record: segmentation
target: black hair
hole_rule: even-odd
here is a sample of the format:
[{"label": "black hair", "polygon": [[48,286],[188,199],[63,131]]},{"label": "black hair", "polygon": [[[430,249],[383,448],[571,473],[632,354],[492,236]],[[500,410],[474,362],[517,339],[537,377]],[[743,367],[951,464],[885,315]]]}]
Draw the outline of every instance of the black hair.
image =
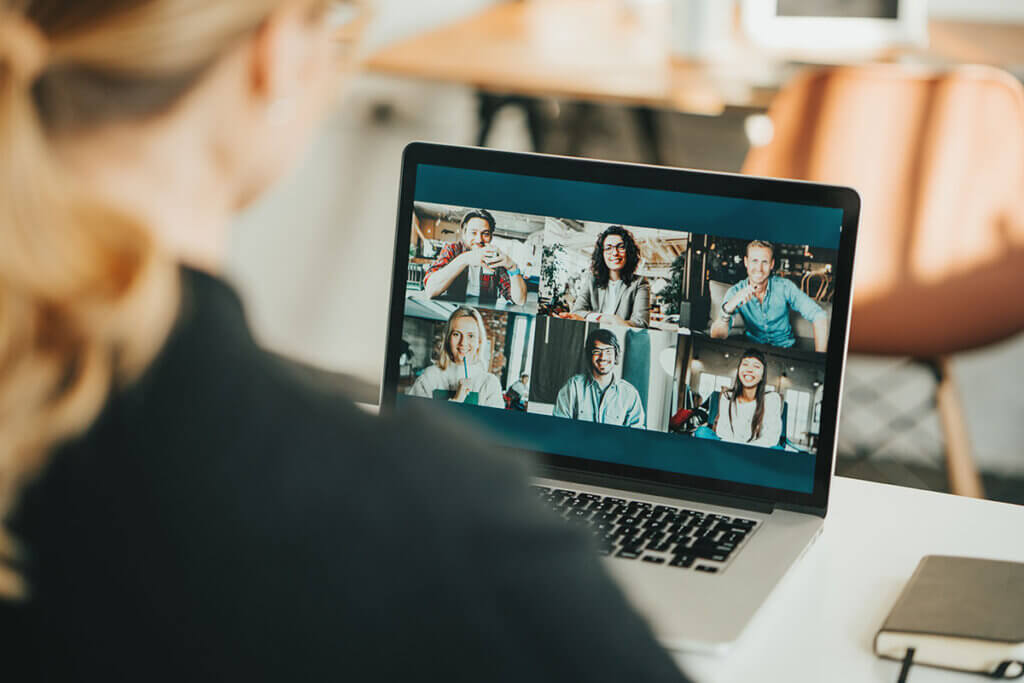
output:
[{"label": "black hair", "polygon": [[748,442],[760,437],[763,425],[765,388],[767,383],[768,368],[765,354],[760,350],[753,348],[749,348],[743,352],[738,363],[734,383],[730,393],[729,411],[730,423],[733,419],[736,400],[742,393],[744,388],[740,379],[740,366],[745,358],[753,358],[761,363],[763,368],[762,377],[755,390],[755,409],[751,421],[751,435]]},{"label": "black hair", "polygon": [[632,234],[621,225],[614,225],[605,229],[597,238],[592,255],[591,271],[595,279],[595,284],[601,288],[607,287],[609,280],[609,270],[604,260],[603,251],[605,237],[612,235],[619,235],[623,240],[626,247],[626,262],[621,274],[622,279],[627,285],[631,284],[635,276],[635,272],[640,260],[640,253],[639,248]]},{"label": "black hair", "polygon": [[587,357],[585,360],[589,361],[590,355],[598,342],[611,346],[615,349],[616,362],[620,354],[621,348],[618,340],[614,333],[607,329],[599,329],[592,330],[587,337],[585,346]]},{"label": "black hair", "polygon": [[467,223],[473,218],[481,219],[487,222],[492,233],[496,230],[496,222],[494,216],[488,211],[484,209],[474,209],[466,213],[463,217],[460,224],[460,230],[464,229]]}]

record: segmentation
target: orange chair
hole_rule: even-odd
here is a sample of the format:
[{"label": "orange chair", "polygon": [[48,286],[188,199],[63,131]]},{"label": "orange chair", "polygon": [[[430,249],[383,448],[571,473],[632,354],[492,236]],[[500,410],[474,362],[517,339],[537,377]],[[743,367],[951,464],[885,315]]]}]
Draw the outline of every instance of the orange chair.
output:
[{"label": "orange chair", "polygon": [[939,371],[938,408],[945,435],[950,484],[952,492],[980,497],[983,493],[949,367],[949,354],[998,342],[1024,330],[1024,297],[1016,294],[1024,285],[1024,89],[1011,75],[988,67],[962,67],[936,74],[890,64],[811,71],[797,78],[780,93],[768,112],[775,130],[769,144],[751,149],[743,169],[745,173],[851,185],[862,194],[861,228],[857,250],[850,344],[852,352],[909,356],[930,362]]}]

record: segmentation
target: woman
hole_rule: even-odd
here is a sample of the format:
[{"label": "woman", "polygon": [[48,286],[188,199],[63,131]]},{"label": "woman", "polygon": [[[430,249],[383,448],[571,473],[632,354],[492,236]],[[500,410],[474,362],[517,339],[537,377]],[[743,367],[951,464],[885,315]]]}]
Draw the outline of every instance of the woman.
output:
[{"label": "woman", "polygon": [[717,416],[713,433],[706,427],[699,428],[697,435],[738,443],[766,447],[778,447],[782,433],[782,399],[778,392],[766,392],[766,356],[758,349],[748,349],[741,356],[732,388],[724,390],[719,394]]},{"label": "woman", "polygon": [[489,358],[483,357],[481,352],[488,347],[486,328],[480,313],[472,307],[461,306],[451,314],[445,326],[437,361],[422,372],[408,392],[412,396],[447,399],[456,402],[503,408],[504,404],[500,382],[497,377],[489,373]]},{"label": "woman", "polygon": [[[344,398],[253,343],[238,297],[215,274],[234,214],[264,192],[301,152],[339,81],[326,2],[310,0],[0,0],[0,499],[5,531],[0,547],[0,625],[3,673],[11,680],[201,681],[212,680],[627,680],[680,680],[677,671],[577,537],[535,506],[521,466],[467,443],[466,437],[409,407],[401,419],[369,417]],[[582,629],[565,614],[585,616],[601,627]]]},{"label": "woman", "polygon": [[570,314],[562,317],[642,328],[648,327],[650,319],[650,286],[646,279],[635,274],[641,258],[639,248],[631,233],[621,226],[610,226],[598,236],[592,255],[590,272],[580,288],[580,294]]}]

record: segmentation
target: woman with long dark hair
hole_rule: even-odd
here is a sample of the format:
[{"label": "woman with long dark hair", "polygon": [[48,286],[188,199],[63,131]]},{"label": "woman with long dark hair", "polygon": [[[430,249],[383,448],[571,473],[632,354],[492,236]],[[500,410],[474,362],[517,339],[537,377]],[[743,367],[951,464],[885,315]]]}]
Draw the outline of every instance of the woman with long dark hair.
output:
[{"label": "woman with long dark hair", "polygon": [[650,286],[645,278],[636,274],[640,261],[640,250],[633,235],[621,225],[607,227],[598,237],[592,255],[590,271],[583,285],[569,317],[608,324],[618,324],[641,328],[648,328],[650,319]]},{"label": "woman with long dark hair", "polygon": [[767,392],[767,368],[766,357],[761,351],[752,348],[746,350],[741,357],[737,368],[733,386],[720,392],[716,423],[714,429],[715,435],[722,440],[758,446],[769,447],[779,446],[782,429],[782,399],[778,392]]}]

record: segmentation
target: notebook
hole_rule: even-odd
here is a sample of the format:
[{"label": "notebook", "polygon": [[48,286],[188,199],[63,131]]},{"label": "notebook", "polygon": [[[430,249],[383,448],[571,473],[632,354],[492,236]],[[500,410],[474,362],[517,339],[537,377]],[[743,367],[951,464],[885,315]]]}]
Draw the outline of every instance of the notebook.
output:
[{"label": "notebook", "polygon": [[875,653],[882,657],[907,661],[909,648],[913,648],[912,663],[988,674],[1004,678],[1014,678],[1024,674],[1024,564],[975,558],[931,555],[922,559],[875,638]]}]

